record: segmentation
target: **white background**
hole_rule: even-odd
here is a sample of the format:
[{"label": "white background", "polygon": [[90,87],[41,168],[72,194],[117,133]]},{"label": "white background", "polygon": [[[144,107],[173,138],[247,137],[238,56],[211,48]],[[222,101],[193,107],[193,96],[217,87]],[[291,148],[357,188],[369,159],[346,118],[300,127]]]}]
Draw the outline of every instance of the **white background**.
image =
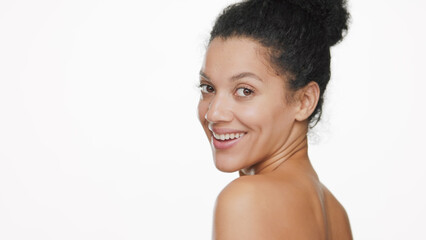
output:
[{"label": "white background", "polygon": [[[0,239],[210,239],[213,203],[220,190],[238,175],[221,173],[213,165],[209,146],[196,117],[198,90],[195,86],[211,26],[220,10],[233,1],[184,0],[180,1],[79,0],[59,1],[1,0],[0,5]],[[426,239],[425,149],[426,39],[424,28],[426,8],[424,1],[354,0],[349,3],[352,16],[351,28],[345,41],[333,49],[332,79],[328,90],[323,122],[312,132],[311,159],[321,178],[346,208],[349,214],[355,239]]]}]

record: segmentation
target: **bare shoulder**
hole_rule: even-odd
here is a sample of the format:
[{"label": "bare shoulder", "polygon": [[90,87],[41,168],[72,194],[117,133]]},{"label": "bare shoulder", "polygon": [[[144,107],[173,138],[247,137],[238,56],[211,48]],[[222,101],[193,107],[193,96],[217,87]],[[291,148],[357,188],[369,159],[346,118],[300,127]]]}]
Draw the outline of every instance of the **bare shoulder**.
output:
[{"label": "bare shoulder", "polygon": [[291,238],[297,236],[297,239],[318,239],[318,228],[315,214],[316,208],[312,203],[309,193],[306,192],[306,187],[302,187],[290,181],[284,181],[268,176],[257,175],[240,177],[229,184],[219,195],[216,202],[214,226],[214,239],[222,240],[231,239],[237,240],[240,239],[280,239]]}]

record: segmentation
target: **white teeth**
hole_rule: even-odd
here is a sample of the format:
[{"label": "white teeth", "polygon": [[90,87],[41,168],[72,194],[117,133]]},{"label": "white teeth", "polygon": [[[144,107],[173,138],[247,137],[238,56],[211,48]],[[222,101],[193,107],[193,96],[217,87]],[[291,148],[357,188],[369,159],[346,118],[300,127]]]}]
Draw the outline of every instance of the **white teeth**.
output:
[{"label": "white teeth", "polygon": [[244,136],[244,133],[238,133],[218,134],[213,132],[214,139],[215,138],[219,140],[221,140],[224,141],[222,140],[236,139],[241,137]]}]

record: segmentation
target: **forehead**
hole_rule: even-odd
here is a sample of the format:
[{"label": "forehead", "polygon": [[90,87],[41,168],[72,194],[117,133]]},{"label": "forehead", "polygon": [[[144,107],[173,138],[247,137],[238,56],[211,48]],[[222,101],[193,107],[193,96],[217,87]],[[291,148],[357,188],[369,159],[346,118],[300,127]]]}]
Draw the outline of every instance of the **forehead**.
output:
[{"label": "forehead", "polygon": [[276,75],[274,72],[267,59],[267,49],[257,42],[248,38],[233,37],[225,39],[221,38],[216,38],[211,41],[207,49],[206,54],[202,68],[202,72],[204,72],[210,76],[216,76],[222,78],[231,76],[243,72],[252,72],[258,75],[262,75],[264,77],[268,77],[265,75]]}]

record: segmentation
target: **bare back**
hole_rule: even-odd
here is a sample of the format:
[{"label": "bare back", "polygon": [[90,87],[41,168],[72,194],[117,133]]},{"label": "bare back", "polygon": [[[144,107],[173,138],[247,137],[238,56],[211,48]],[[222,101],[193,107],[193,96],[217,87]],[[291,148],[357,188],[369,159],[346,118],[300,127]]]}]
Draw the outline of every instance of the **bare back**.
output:
[{"label": "bare back", "polygon": [[352,236],[348,217],[343,207],[325,186],[321,184],[313,169],[297,166],[287,166],[282,169],[269,174],[240,177],[227,186],[218,197],[215,214],[214,231],[214,239],[271,239],[324,240],[352,240]]},{"label": "bare back", "polygon": [[[352,235],[349,220],[346,212],[344,208],[333,195],[319,180],[313,169],[304,174],[293,169],[293,174],[287,174],[288,177],[280,177],[284,183],[275,182],[277,190],[289,187],[293,197],[300,198],[295,201],[303,202],[300,204],[304,204],[304,208],[311,209],[311,212],[306,214],[316,221],[310,226],[313,228],[317,228],[316,231],[317,239],[332,240],[352,240]],[[289,198],[287,191],[282,191],[287,194],[280,195],[283,198]],[[309,199],[308,201],[304,201],[303,199]],[[282,200],[285,202],[288,200]]]},{"label": "bare back", "polygon": [[329,240],[347,240],[345,239],[352,240],[352,235],[348,217],[346,212],[343,207],[325,186],[322,187],[323,190],[324,198],[325,213],[327,218],[327,228]]},{"label": "bare back", "polygon": [[[271,174],[272,176],[276,174],[276,178],[281,180],[283,182],[277,181],[276,184],[276,190],[279,191],[279,189],[288,188],[294,198],[300,198],[297,200],[304,203],[304,199],[310,199],[304,204],[304,208],[311,209],[310,214],[315,221],[314,229],[317,226],[318,238],[316,239],[335,240],[353,240],[349,220],[346,212],[344,208],[328,189],[320,182],[316,173],[308,160],[305,164],[293,166],[291,164],[285,167],[283,171],[277,171]],[[289,198],[288,192],[284,191],[286,194],[281,195],[282,198]]]}]

